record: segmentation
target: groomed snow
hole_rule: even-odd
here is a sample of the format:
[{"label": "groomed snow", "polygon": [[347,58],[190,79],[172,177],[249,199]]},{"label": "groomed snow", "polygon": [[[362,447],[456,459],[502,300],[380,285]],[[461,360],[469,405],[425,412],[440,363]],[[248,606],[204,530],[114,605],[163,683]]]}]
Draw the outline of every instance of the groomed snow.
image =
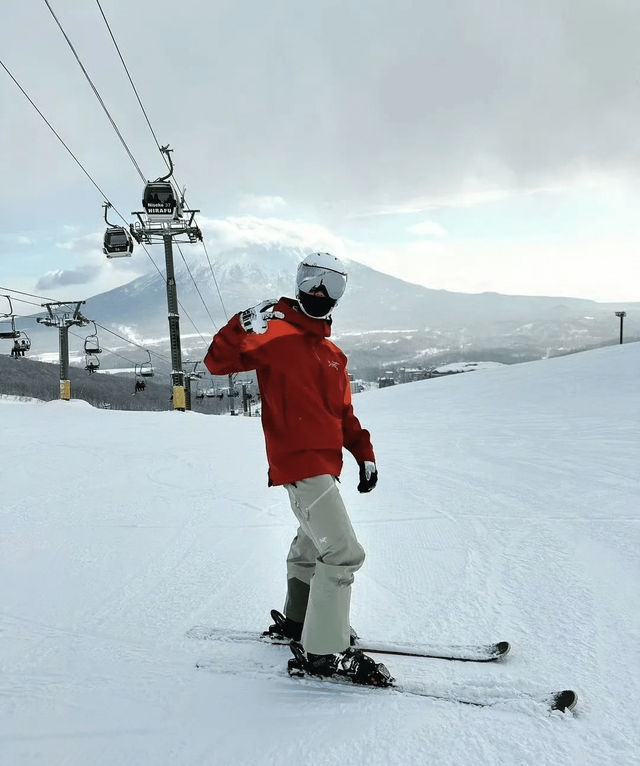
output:
[{"label": "groomed snow", "polygon": [[[637,716],[640,669],[640,344],[627,344],[565,357],[366,392],[355,397],[356,412],[372,433],[380,471],[380,486],[368,496],[356,493],[356,466],[347,454],[341,489],[368,557],[354,587],[352,621],[361,635],[382,639],[470,642],[509,639],[513,653],[502,663],[488,665],[388,658],[393,674],[419,679],[438,689],[469,688],[489,694],[576,688],[581,696],[575,714],[547,714],[533,702],[478,708],[378,691],[334,687],[308,688],[283,674],[288,649],[259,645],[220,645],[186,639],[185,631],[196,623],[255,629],[266,627],[269,608],[281,608],[285,583],[284,558],[295,527],[282,488],[267,488],[260,420],[187,414],[104,411],[78,402],[29,403],[4,400],[1,407],[0,666],[0,761],[9,765],[165,766],[223,764],[321,764],[325,766],[408,764],[513,766],[638,764],[640,756]],[[211,659],[218,670],[195,670],[199,659]],[[256,665],[275,668],[271,675],[251,672]]]}]

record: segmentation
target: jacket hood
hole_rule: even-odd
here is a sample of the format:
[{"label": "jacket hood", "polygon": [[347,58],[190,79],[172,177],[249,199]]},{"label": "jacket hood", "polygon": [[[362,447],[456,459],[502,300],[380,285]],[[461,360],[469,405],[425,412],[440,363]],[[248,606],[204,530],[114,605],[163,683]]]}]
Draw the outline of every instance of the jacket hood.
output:
[{"label": "jacket hood", "polygon": [[331,321],[326,319],[316,319],[308,316],[302,312],[297,301],[291,298],[281,297],[273,310],[282,311],[285,315],[284,319],[307,334],[322,338],[331,336]]}]

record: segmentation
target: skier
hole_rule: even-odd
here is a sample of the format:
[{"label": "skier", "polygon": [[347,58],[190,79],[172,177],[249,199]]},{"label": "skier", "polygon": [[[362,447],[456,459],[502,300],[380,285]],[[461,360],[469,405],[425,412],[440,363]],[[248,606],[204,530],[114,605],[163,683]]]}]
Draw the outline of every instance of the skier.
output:
[{"label": "skier", "polygon": [[223,375],[256,369],[262,405],[262,419],[269,469],[269,485],[284,485],[299,526],[287,556],[287,592],[283,619],[277,620],[266,633],[299,643],[289,664],[290,671],[322,676],[345,676],[360,684],[387,685],[392,681],[386,667],[351,647],[350,598],[354,574],[363,564],[365,554],[355,534],[337,486],[337,478],[341,472],[343,446],[353,454],[359,465],[359,492],[368,493],[376,486],[378,475],[369,432],[363,428],[353,412],[345,355],[328,338],[331,332],[331,313],[346,289],[347,273],[339,258],[327,253],[312,253],[298,265],[295,300],[286,297],[264,301],[234,316],[214,337],[204,361],[211,374]]}]

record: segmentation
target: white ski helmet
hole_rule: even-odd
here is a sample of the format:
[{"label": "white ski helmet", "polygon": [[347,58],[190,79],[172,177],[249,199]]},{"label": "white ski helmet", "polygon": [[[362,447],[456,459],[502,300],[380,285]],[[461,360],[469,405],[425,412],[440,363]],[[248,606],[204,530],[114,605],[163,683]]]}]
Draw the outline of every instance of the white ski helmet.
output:
[{"label": "white ski helmet", "polygon": [[[344,293],[347,282],[347,274],[344,264],[336,257],[328,253],[317,252],[306,256],[298,266],[296,280],[296,297],[303,312],[312,318],[327,318]],[[317,296],[318,291],[323,294]]]}]

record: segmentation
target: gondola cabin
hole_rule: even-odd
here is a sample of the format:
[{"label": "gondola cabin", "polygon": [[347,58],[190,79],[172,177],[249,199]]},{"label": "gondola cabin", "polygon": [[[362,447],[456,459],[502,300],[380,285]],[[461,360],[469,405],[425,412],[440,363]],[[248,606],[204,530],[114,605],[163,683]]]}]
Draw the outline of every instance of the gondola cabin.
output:
[{"label": "gondola cabin", "polygon": [[103,245],[103,251],[108,258],[121,257],[126,257],[130,256],[133,250],[133,241],[131,235],[124,227],[116,226],[110,227],[105,230]]},{"label": "gondola cabin", "polygon": [[145,210],[150,221],[172,221],[180,218],[182,214],[181,208],[178,196],[173,186],[170,181],[161,181],[147,182],[144,190],[142,203]]}]

